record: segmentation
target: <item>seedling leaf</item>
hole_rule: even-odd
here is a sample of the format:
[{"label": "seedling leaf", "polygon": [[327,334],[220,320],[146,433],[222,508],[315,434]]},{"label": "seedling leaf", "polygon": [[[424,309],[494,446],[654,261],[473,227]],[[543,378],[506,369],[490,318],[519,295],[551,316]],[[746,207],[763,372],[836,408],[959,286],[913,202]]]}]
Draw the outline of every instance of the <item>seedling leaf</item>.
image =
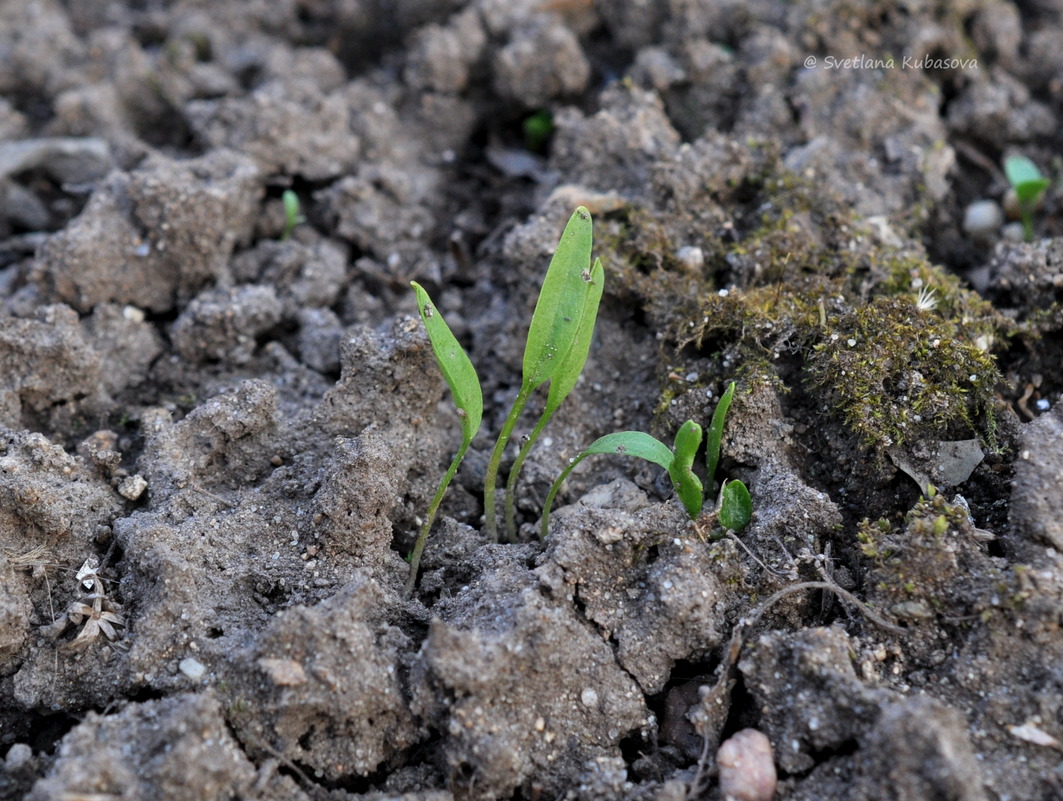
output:
[{"label": "seedling leaf", "polygon": [[719,460],[723,430],[727,413],[735,391],[735,382],[731,381],[716,407],[706,437],[706,465],[707,469],[706,476],[712,490],[716,487],[714,477]]},{"label": "seedling leaf", "polygon": [[1007,179],[1016,192],[1020,203],[1027,204],[1035,203],[1050,183],[1042,174],[1036,165],[1029,158],[1019,155],[1013,155],[1006,158],[1004,166]]},{"label": "seedling leaf", "polygon": [[461,421],[462,441],[458,451],[442,480],[430,505],[409,559],[410,569],[405,590],[408,596],[415,586],[421,556],[438,509],[447,488],[457,471],[481,423],[483,407],[481,386],[471,361],[434,305],[426,291],[417,282],[411,282],[416,294],[420,314],[426,328],[439,367],[451,391]]},{"label": "seedling leaf", "polygon": [[587,296],[593,286],[591,273],[592,225],[591,215],[586,208],[581,206],[571,216],[552,258],[542,285],[530,325],[523,360],[523,383],[533,389],[553,378],[563,369],[579,332],[581,316]]},{"label": "seedling leaf", "polygon": [[420,315],[426,328],[439,367],[450,389],[460,416],[464,442],[470,442],[478,430],[482,419],[483,407],[482,392],[479,380],[471,361],[425,290],[417,282],[411,282],[416,293]]},{"label": "seedling leaf", "polygon": [[673,453],[667,446],[650,435],[639,431],[623,431],[603,436],[594,442],[571,461],[558,477],[551,488],[544,504],[541,533],[544,539],[549,533],[549,516],[553,501],[560,487],[569,474],[583,459],[595,454],[617,454],[641,458],[668,470],[674,459]]},{"label": "seedling leaf", "polygon": [[702,440],[703,434],[702,427],[692,420],[687,420],[677,433],[674,442],[674,456],[668,470],[675,490],[691,519],[696,519],[703,505],[703,489],[701,481],[691,470],[694,458]]},{"label": "seedling leaf", "polygon": [[721,492],[721,501],[718,519],[721,525],[725,528],[735,532],[741,532],[749,523],[752,516],[752,503],[750,495],[745,485],[740,481],[734,480],[725,483]]},{"label": "seedling leaf", "polygon": [[507,478],[505,502],[505,516],[507,535],[512,541],[516,534],[515,513],[515,493],[516,483],[526,457],[549,421],[576,384],[586,363],[593,335],[600,302],[604,289],[604,269],[600,259],[596,259],[590,273],[590,285],[585,297],[573,343],[556,374],[551,381],[546,405],[536,425],[522,446]]}]

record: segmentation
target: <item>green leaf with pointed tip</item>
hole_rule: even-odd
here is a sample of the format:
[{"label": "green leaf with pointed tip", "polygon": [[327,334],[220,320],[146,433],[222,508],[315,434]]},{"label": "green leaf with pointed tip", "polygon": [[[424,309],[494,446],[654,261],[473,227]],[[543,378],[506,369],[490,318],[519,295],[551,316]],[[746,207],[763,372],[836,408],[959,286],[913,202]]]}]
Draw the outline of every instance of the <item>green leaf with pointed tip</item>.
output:
[{"label": "green leaf with pointed tip", "polygon": [[464,443],[471,442],[478,430],[482,419],[483,403],[481,386],[471,361],[453,334],[426,291],[417,282],[411,282],[416,292],[420,314],[426,328],[439,367],[450,389],[460,416]]},{"label": "green leaf with pointed tip", "polygon": [[668,469],[675,490],[689,516],[694,520],[700,513],[704,500],[702,482],[691,470],[692,464],[703,437],[702,427],[692,420],[687,420],[677,433],[674,442],[674,457]]},{"label": "green leaf with pointed tip", "polygon": [[1048,186],[1049,182],[1031,160],[1024,156],[1015,155],[1006,157],[1004,165],[1007,178],[1010,184],[1015,190],[1020,202],[1028,204],[1036,201]]},{"label": "green leaf with pointed tip", "polygon": [[740,532],[749,524],[752,514],[752,504],[750,495],[745,485],[740,480],[726,482],[721,493],[721,504],[718,519],[720,524],[727,529],[736,532]]},{"label": "green leaf with pointed tip", "polygon": [[563,370],[580,329],[580,321],[593,280],[591,268],[592,230],[591,214],[582,205],[571,216],[552,258],[542,285],[529,329],[523,360],[523,385],[534,389],[556,376]]},{"label": "green leaf with pointed tip", "polygon": [[544,415],[551,415],[561,404],[575,386],[587,361],[601,299],[604,291],[605,277],[603,265],[600,259],[596,259],[590,273],[589,287],[585,293],[576,331],[571,347],[551,381]]},{"label": "green leaf with pointed tip", "polygon": [[663,443],[648,434],[638,431],[623,431],[603,436],[594,442],[577,456],[570,463],[561,473],[552,486],[545,501],[542,517],[542,538],[549,534],[549,516],[553,501],[561,485],[574,468],[587,457],[596,454],[614,454],[638,457],[658,465],[667,470],[675,458],[672,451]]},{"label": "green leaf with pointed tip", "polygon": [[735,382],[732,380],[718,403],[713,415],[706,437],[706,454],[707,480],[710,484],[710,488],[715,489],[714,477],[719,460],[724,424],[735,390]]}]

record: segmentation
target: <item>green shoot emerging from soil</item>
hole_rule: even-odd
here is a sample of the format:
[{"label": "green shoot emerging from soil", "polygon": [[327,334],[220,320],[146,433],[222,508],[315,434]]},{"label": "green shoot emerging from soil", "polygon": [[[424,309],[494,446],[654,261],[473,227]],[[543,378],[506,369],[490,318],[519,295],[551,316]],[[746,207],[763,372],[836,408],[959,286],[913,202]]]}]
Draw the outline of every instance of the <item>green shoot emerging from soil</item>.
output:
[{"label": "green shoot emerging from soil", "polygon": [[[671,449],[650,435],[640,431],[626,431],[602,436],[573,459],[557,478],[549,491],[544,507],[541,525],[541,535],[544,539],[549,534],[549,516],[553,501],[564,480],[583,459],[595,454],[618,454],[632,456],[654,463],[667,470],[677,496],[692,520],[697,520],[705,503],[702,482],[692,470],[693,461],[703,439],[703,427],[689,419],[678,431]],[[752,503],[747,489],[741,481],[724,482],[720,497],[718,521],[723,527],[732,531],[741,531],[751,521]],[[706,461],[708,470],[707,477],[710,487],[714,487],[713,477],[718,463],[724,422],[736,385],[731,382],[714,412],[708,435]]]},{"label": "green shoot emerging from soil", "polygon": [[285,214],[285,224],[280,239],[283,241],[287,240],[296,226],[305,223],[306,219],[301,210],[300,201],[298,196],[292,189],[286,189],[282,195],[282,201]]},{"label": "green shoot emerging from soil", "polygon": [[426,291],[417,282],[412,282],[417,298],[420,315],[428,332],[430,341],[441,371],[451,391],[461,423],[462,442],[430,505],[410,559],[410,570],[406,588],[407,595],[411,592],[415,583],[420,559],[441,501],[450,482],[456,473],[481,423],[483,407],[482,392],[479,380],[471,361],[436,308]]},{"label": "green shoot emerging from soil", "polygon": [[[548,381],[553,381],[544,413],[521,453],[526,455],[527,449],[574,386],[584,366],[604,283],[604,270],[599,259],[591,266],[592,220],[586,208],[580,206],[570,218],[548,268],[532,318],[524,352],[522,382],[517,397],[498,437],[488,465],[485,483],[485,520],[487,531],[492,540],[497,541],[496,486],[501,459],[513,430],[533,391]],[[514,536],[511,506],[507,516],[510,538]],[[524,458],[520,454],[511,474],[518,473]],[[509,484],[512,496],[513,478]]]},{"label": "green shoot emerging from soil", "polygon": [[[513,540],[516,532],[514,507],[515,485],[526,456],[557,409],[574,388],[586,362],[604,286],[604,269],[600,259],[591,263],[592,219],[586,208],[580,206],[570,218],[547,270],[531,321],[524,353],[521,388],[500,432],[489,461],[484,487],[486,531],[497,542],[496,484],[501,459],[514,428],[533,391],[549,381],[550,387],[544,410],[530,435],[524,441],[508,477],[505,513],[508,537]],[[480,425],[482,414],[482,391],[474,367],[423,288],[414,282],[421,316],[438,363],[452,393],[462,422],[463,441],[431,504],[412,553],[407,592],[411,591],[416,581],[418,565],[440,502]],[[670,462],[673,455],[664,447]]]},{"label": "green shoot emerging from soil", "polygon": [[1017,196],[1026,241],[1033,241],[1033,213],[1049,184],[1048,179],[1043,176],[1035,164],[1025,156],[1012,155],[1005,159],[1004,166],[1007,179]]}]

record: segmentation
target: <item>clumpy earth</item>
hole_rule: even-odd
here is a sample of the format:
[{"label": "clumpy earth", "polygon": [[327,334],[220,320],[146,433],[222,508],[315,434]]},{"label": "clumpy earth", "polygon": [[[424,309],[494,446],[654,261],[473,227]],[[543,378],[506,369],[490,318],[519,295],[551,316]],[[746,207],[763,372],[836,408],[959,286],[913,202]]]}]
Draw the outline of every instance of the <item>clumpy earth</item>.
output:
[{"label": "clumpy earth", "polygon": [[[778,799],[1026,801],[1063,795],[1063,368],[1063,175],[1063,7],[1059,3],[661,0],[213,0],[9,0],[0,17],[0,799],[647,800],[771,798],[771,787],[753,790],[737,738],[718,764],[719,744],[746,728],[768,737]],[[515,495],[515,541],[492,543],[485,534],[483,484],[491,447],[519,387],[524,338],[539,284],[564,223],[578,204],[590,209],[607,286],[585,374],[527,461]],[[595,437],[629,428],[670,440],[685,419],[706,423],[730,381],[738,387],[724,432],[719,478],[742,479],[753,494],[753,523],[736,537],[718,528],[712,503],[692,522],[656,466],[615,456],[587,459],[562,488],[545,542],[536,533],[551,481]],[[422,283],[477,366],[485,396],[484,426],[446,496],[409,598],[405,558],[460,438],[458,419],[419,317],[409,281]],[[1053,181],[1033,215],[1033,238],[964,218],[975,200],[1009,205],[1002,158],[1029,156]],[[545,398],[538,394],[513,439],[528,433]],[[304,222],[285,212],[284,191],[295,192]]]}]

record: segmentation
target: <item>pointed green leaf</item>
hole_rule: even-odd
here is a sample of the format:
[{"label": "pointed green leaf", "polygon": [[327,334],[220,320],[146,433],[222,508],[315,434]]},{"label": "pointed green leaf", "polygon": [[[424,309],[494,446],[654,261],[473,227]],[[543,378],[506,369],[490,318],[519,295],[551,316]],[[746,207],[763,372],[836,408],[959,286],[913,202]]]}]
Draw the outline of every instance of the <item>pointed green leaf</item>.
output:
[{"label": "pointed green leaf", "polygon": [[713,415],[706,437],[706,465],[707,469],[706,476],[711,488],[715,487],[714,477],[719,460],[723,430],[726,418],[735,390],[735,382],[732,380],[718,403]]},{"label": "pointed green leaf", "polygon": [[752,514],[752,504],[750,495],[745,485],[740,481],[730,481],[725,483],[722,492],[721,504],[718,519],[722,526],[734,532],[740,532],[749,524]]},{"label": "pointed green leaf", "polygon": [[1049,184],[1048,180],[1044,177],[1034,162],[1024,156],[1014,155],[1006,158],[1004,165],[1008,181],[1015,190],[1020,201],[1024,203],[1034,203]]},{"label": "pointed green leaf", "polygon": [[586,298],[592,287],[591,259],[592,241],[592,219],[587,209],[581,206],[571,216],[549,265],[531,321],[523,361],[523,385],[534,388],[555,377],[563,367],[579,332],[581,315],[585,307]]},{"label": "pointed green leaf", "polygon": [[464,444],[470,442],[478,430],[482,419],[483,405],[481,385],[471,361],[453,334],[426,291],[417,282],[411,282],[415,290],[421,317],[425,325],[439,367],[451,391],[460,417]]},{"label": "pointed green leaf", "polygon": [[692,464],[703,437],[702,427],[692,420],[687,420],[677,433],[674,442],[674,458],[668,469],[675,490],[689,516],[694,520],[700,513],[703,503],[703,489],[701,481],[691,470]]},{"label": "pointed green leaf", "polygon": [[589,288],[584,297],[575,337],[571,347],[551,382],[544,415],[551,415],[561,404],[577,383],[587,360],[601,300],[604,290],[605,279],[604,268],[600,259],[596,259],[592,268]]},{"label": "pointed green leaf", "polygon": [[672,451],[663,443],[651,436],[639,431],[624,431],[607,435],[598,439],[571,461],[569,465],[563,470],[552,486],[545,501],[542,517],[542,538],[549,534],[549,516],[553,501],[564,480],[579,463],[590,455],[599,454],[615,454],[633,456],[652,462],[667,470],[670,466],[674,458]]}]

